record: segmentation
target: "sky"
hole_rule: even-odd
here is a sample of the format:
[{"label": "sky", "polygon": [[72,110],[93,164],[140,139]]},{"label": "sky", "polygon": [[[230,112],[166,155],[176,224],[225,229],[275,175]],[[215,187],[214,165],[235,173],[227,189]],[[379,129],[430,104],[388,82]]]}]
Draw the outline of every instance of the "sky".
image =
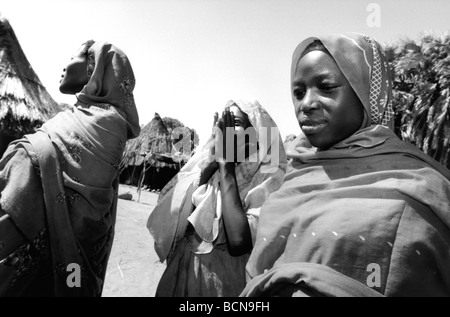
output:
[{"label": "sky", "polygon": [[299,134],[300,130],[294,114],[290,91],[290,68],[292,54],[296,46],[306,37],[329,33],[356,32],[366,34],[385,44],[408,38],[414,40],[426,32],[441,34],[450,30],[450,0],[381,0],[375,1],[353,0],[112,0],[0,0],[0,13],[9,20],[31,65],[55,101],[74,104],[76,100],[73,95],[64,95],[59,92],[59,82],[63,69],[82,43],[89,39],[110,42],[120,48],[128,55],[136,77],[135,98],[141,125],[148,124],[157,112],[162,117],[173,117],[198,132],[202,144],[211,133],[214,111],[221,111],[229,99],[257,100],[269,112],[277,124],[283,139],[290,134]]}]

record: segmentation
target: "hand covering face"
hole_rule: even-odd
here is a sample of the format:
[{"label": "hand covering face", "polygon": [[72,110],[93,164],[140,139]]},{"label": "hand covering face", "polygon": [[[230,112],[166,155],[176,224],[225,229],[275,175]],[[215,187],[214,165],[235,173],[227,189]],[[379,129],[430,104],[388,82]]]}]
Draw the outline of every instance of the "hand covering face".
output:
[{"label": "hand covering face", "polygon": [[[212,244],[219,234],[219,227],[218,223],[221,217],[220,202],[217,171],[211,178],[207,184],[198,187],[198,181],[202,167],[209,157],[214,138],[210,138],[202,150],[197,152],[186,164],[174,179],[169,182],[161,192],[157,205],[150,215],[147,225],[155,241],[155,249],[162,262],[166,259],[171,250],[175,249],[176,243],[183,238],[189,221],[206,244],[210,244],[200,252],[211,252]],[[285,172],[286,162],[284,148],[275,123],[267,112],[257,102],[231,101],[226,105],[229,107],[235,104],[248,116],[250,122],[256,131],[261,151],[257,161],[249,162],[242,162],[236,166],[236,175],[240,196],[247,214],[258,218],[260,208],[271,192],[275,191],[280,186]],[[271,127],[274,134],[268,137],[263,135]],[[191,214],[194,205],[196,205],[195,211]]]}]

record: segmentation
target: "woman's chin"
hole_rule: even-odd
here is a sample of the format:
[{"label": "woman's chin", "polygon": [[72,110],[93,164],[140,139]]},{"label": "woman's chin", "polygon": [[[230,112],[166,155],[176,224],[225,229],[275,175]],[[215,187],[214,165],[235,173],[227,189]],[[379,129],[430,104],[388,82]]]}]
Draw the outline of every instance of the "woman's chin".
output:
[{"label": "woman's chin", "polygon": [[60,85],[59,90],[62,94],[74,95],[76,92],[73,91],[73,89],[69,89],[71,88],[64,86],[66,85]]}]

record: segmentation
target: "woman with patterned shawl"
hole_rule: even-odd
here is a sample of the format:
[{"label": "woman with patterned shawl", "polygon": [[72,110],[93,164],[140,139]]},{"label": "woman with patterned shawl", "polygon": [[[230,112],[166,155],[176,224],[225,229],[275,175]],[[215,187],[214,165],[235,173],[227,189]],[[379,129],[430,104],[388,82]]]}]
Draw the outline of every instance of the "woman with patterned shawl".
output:
[{"label": "woman with patterned shawl", "polygon": [[290,161],[282,187],[270,197],[262,207],[255,245],[246,268],[250,280],[240,296],[450,296],[450,172],[413,146],[402,141],[392,132],[393,114],[391,99],[392,82],[389,76],[389,66],[381,46],[368,36],[354,34],[344,34],[309,38],[300,43],[294,51],[291,72],[291,89],[295,112],[301,128],[312,147],[305,147],[303,138],[286,152]]},{"label": "woman with patterned shawl", "polygon": [[211,297],[238,296],[245,286],[245,266],[255,238],[255,232],[261,206],[270,194],[279,188],[285,173],[286,159],[282,141],[275,123],[267,112],[257,102],[229,101],[221,117],[215,116],[215,131],[202,150],[197,152],[180,171],[165,187],[159,197],[157,205],[150,214],[147,227],[154,238],[156,251],[161,261],[166,261],[167,267],[159,282],[156,293],[156,297],[191,297],[206,296]]},{"label": "woman with patterned shawl", "polygon": [[89,41],[84,43],[68,65],[61,80],[60,91],[67,94],[76,94],[77,102],[72,108],[58,114],[47,122],[36,132],[11,143],[0,162],[0,296],[101,296],[107,264],[113,241],[117,201],[119,165],[126,140],[137,136],[140,131],[138,115],[133,96],[135,80],[132,68],[126,55],[120,49],[109,43]]}]

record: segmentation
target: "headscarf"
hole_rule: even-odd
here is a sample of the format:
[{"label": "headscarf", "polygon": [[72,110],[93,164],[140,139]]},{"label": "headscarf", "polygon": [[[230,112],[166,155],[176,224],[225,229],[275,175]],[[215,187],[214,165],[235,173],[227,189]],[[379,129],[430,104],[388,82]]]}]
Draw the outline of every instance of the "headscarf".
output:
[{"label": "headscarf", "polygon": [[[450,219],[448,215],[448,183],[450,171],[412,145],[400,140],[390,128],[393,123],[391,99],[391,82],[388,65],[379,44],[366,36],[354,34],[307,38],[296,49],[293,56],[291,72],[293,76],[301,55],[308,45],[316,39],[320,40],[332,56],[361,101],[365,111],[365,118],[362,127],[352,135],[323,151],[317,151],[300,138],[289,149],[288,156],[291,160],[282,186],[265,204],[261,213],[256,242],[246,268],[250,278],[261,274],[260,282],[249,283],[251,289],[275,286],[291,282],[304,284],[306,280],[297,278],[306,272],[301,265],[291,265],[288,271],[283,269],[284,265],[294,262],[330,263],[332,268],[353,278],[363,277],[365,273],[360,274],[366,260],[370,263],[385,262],[393,286],[397,277],[407,279],[410,272],[393,262],[399,259],[406,259],[413,246],[429,243],[418,240],[410,241],[411,236],[400,231],[396,216],[403,220],[409,203],[421,213],[433,214],[443,223],[450,228]],[[383,247],[391,237],[398,238],[395,249]],[[422,238],[419,226],[410,233]],[[275,271],[263,273],[273,267]],[[340,281],[332,279],[331,284]],[[413,228],[406,225],[405,230]],[[445,258],[445,254],[437,260]]]},{"label": "headscarf", "polygon": [[[298,45],[293,54],[291,70],[291,85],[293,84],[293,80],[298,63],[308,45],[317,40],[321,42],[331,55],[364,106],[364,120],[361,128],[348,138],[339,142],[323,153],[305,145],[304,138],[298,138],[289,149],[287,156],[302,164],[310,163],[320,159],[343,158],[361,157],[386,153],[402,152],[406,155],[415,157],[427,163],[444,175],[448,177],[449,171],[418,149],[399,140],[392,131],[394,122],[394,114],[392,106],[392,82],[389,65],[383,49],[379,43],[366,35],[354,33],[346,33],[344,34],[333,34],[325,36],[311,37],[304,40]],[[377,147],[383,144],[383,148]]]},{"label": "headscarf", "polygon": [[[41,129],[45,131],[56,144],[64,157],[69,175],[74,175],[89,185],[101,187],[117,176],[119,166],[127,139],[135,137],[139,134],[140,130],[138,115],[133,96],[135,81],[131,65],[125,53],[115,46],[106,42],[100,42],[88,41],[88,70],[89,80],[80,93],[76,94],[77,102],[71,110],[62,112],[44,124]],[[104,163],[110,168],[104,169]]]},{"label": "headscarf", "polygon": [[[155,241],[155,249],[162,262],[165,260],[184,236],[189,221],[203,241],[194,252],[207,253],[212,250],[219,234],[221,212],[220,189],[218,185],[219,175],[215,173],[205,185],[197,186],[202,166],[208,160],[214,140],[212,136],[204,147],[193,156],[180,171],[163,189],[159,197],[157,205],[149,216],[147,226]],[[237,105],[242,112],[246,113],[251,124],[256,131],[256,139],[259,145],[258,159],[239,163],[236,167],[236,178],[242,203],[248,217],[257,218],[262,205],[269,195],[281,186],[286,167],[286,159],[283,145],[276,124],[267,112],[257,102],[229,101],[227,107]],[[195,206],[195,212],[191,213]],[[268,132],[268,135],[262,135]]]},{"label": "headscarf", "polygon": [[[13,194],[5,198],[5,206],[17,206],[7,210],[14,222],[31,241],[42,228],[38,226],[44,222],[50,242],[52,267],[54,271],[55,295],[96,296],[101,295],[107,264],[113,241],[117,202],[119,166],[126,140],[136,136],[139,132],[138,116],[132,94],[135,80],[131,66],[125,54],[113,45],[103,42],[92,42],[88,51],[89,57],[88,67],[90,79],[80,93],[76,95],[78,100],[74,107],[59,113],[47,122],[36,132],[12,143],[6,153],[12,153],[21,148],[25,149],[32,162],[37,161],[39,165],[39,173],[43,194],[35,192],[28,202],[17,204],[9,199],[18,199]],[[71,263],[79,264],[82,269],[82,284],[80,288],[69,288],[65,280],[69,272],[64,269]],[[45,202],[45,210],[33,209],[42,198]],[[13,179],[6,187],[14,189],[18,186]],[[36,173],[28,178],[38,177]]]},{"label": "headscarf", "polygon": [[77,99],[82,102],[88,104],[109,104],[114,106],[124,117],[128,124],[128,138],[130,139],[138,136],[140,131],[139,120],[138,114],[134,100],[133,92],[135,85],[135,79],[133,70],[127,56],[124,52],[117,47],[107,42],[98,42],[88,41],[88,74],[90,77],[89,81],[82,90],[82,91],[76,94]]},{"label": "headscarf", "polygon": [[291,72],[291,86],[299,62],[305,49],[315,40],[321,41],[333,58],[364,106],[364,120],[361,128],[379,124],[393,128],[394,120],[394,112],[392,106],[392,83],[389,65],[383,49],[379,43],[367,36],[354,33],[347,33],[345,34],[336,34],[325,36],[307,38],[298,45],[293,54]]}]

